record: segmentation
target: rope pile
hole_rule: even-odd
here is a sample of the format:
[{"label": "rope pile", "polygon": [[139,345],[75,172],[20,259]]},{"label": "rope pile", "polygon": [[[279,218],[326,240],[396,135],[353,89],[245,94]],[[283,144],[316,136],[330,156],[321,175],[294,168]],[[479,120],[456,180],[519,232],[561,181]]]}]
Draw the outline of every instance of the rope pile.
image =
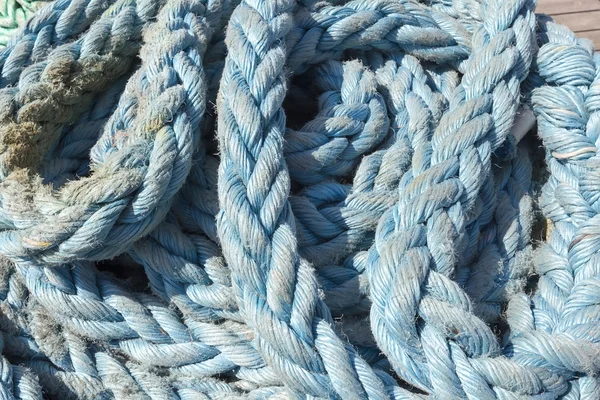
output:
[{"label": "rope pile", "polygon": [[[0,394],[2,399],[254,399],[323,398],[346,399],[594,399],[600,396],[600,61],[590,43],[535,11],[535,0],[330,0],[57,0],[36,12],[0,51]],[[535,115],[538,131],[525,136],[528,114]]]}]

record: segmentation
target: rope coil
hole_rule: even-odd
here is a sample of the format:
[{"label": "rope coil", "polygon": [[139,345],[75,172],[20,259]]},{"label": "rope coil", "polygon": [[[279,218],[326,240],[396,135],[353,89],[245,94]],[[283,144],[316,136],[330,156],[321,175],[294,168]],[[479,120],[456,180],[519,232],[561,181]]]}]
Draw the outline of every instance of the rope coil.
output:
[{"label": "rope coil", "polygon": [[[71,398],[77,399],[308,398],[373,399],[463,398],[468,399],[553,398],[590,399],[600,394],[599,271],[597,155],[600,144],[600,59],[588,42],[535,12],[534,0],[437,1],[395,0],[310,1],[280,0],[56,0],[33,14],[0,52],[0,396],[7,399]],[[540,244],[540,213],[553,228]],[[524,134],[537,122],[538,138]]]}]

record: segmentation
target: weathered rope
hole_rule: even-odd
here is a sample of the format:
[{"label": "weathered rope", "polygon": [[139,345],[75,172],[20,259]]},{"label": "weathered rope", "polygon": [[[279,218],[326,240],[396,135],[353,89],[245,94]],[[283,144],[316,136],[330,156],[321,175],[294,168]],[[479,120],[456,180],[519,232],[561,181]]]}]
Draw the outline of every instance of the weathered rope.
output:
[{"label": "weathered rope", "polygon": [[[600,382],[597,377],[600,355],[597,327],[598,304],[591,299],[598,295],[598,243],[595,239],[597,228],[597,186],[599,107],[600,59],[593,51],[589,43],[582,43],[566,28],[543,20],[540,24],[541,47],[536,62],[543,85],[533,91],[532,101],[538,120],[540,136],[546,148],[546,159],[551,175],[541,192],[540,205],[553,226],[549,241],[538,249],[534,262],[539,278],[538,289],[531,299],[524,295],[516,297],[510,303],[508,316],[512,326],[509,354],[524,364],[560,373],[570,381],[569,396],[573,398],[593,398],[600,391]],[[578,66],[578,72],[570,71],[567,63],[560,69],[548,60],[551,56]]]},{"label": "weathered rope", "polygon": [[48,2],[45,1],[31,1],[3,0],[0,6],[0,45],[3,46],[8,42],[12,34],[25,24],[25,23],[35,11]]},{"label": "weathered rope", "polygon": [[[533,0],[444,1],[366,0],[320,2],[285,0],[122,0],[116,1],[58,0],[36,12],[0,53],[0,255],[0,397],[10,399],[72,398],[77,399],[308,398],[375,399],[452,398],[594,398],[599,391],[597,215],[598,91],[600,61],[589,44],[535,12]],[[546,154],[549,178],[538,172],[537,140],[515,131],[517,114],[529,106],[533,110]],[[552,225],[548,242],[534,251],[539,232],[534,202],[543,179],[539,206]]]}]

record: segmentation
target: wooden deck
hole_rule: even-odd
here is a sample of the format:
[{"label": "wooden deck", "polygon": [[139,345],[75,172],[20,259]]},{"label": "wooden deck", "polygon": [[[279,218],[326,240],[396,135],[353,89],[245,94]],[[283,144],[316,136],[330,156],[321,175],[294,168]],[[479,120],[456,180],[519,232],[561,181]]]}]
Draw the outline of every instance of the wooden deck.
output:
[{"label": "wooden deck", "polygon": [[536,12],[543,13],[550,15],[559,23],[566,25],[580,37],[584,37],[593,41],[597,51],[600,51],[600,0],[538,0],[538,4]]}]

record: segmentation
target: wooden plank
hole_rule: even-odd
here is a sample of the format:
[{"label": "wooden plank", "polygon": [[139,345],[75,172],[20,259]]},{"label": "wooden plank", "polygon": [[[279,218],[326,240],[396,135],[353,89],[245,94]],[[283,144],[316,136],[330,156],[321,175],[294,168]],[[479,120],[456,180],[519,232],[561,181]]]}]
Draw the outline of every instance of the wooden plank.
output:
[{"label": "wooden plank", "polygon": [[578,38],[579,37],[586,38],[592,40],[593,43],[596,51],[600,51],[600,30],[594,30],[596,31],[581,32],[577,33]]},{"label": "wooden plank", "polygon": [[573,13],[600,10],[600,0],[539,0],[536,10],[536,12],[553,15],[567,13]]},{"label": "wooden plank", "polygon": [[600,10],[596,11],[582,12],[576,13],[560,14],[552,16],[556,22],[563,24],[567,26],[575,32],[590,31],[600,29]]}]

